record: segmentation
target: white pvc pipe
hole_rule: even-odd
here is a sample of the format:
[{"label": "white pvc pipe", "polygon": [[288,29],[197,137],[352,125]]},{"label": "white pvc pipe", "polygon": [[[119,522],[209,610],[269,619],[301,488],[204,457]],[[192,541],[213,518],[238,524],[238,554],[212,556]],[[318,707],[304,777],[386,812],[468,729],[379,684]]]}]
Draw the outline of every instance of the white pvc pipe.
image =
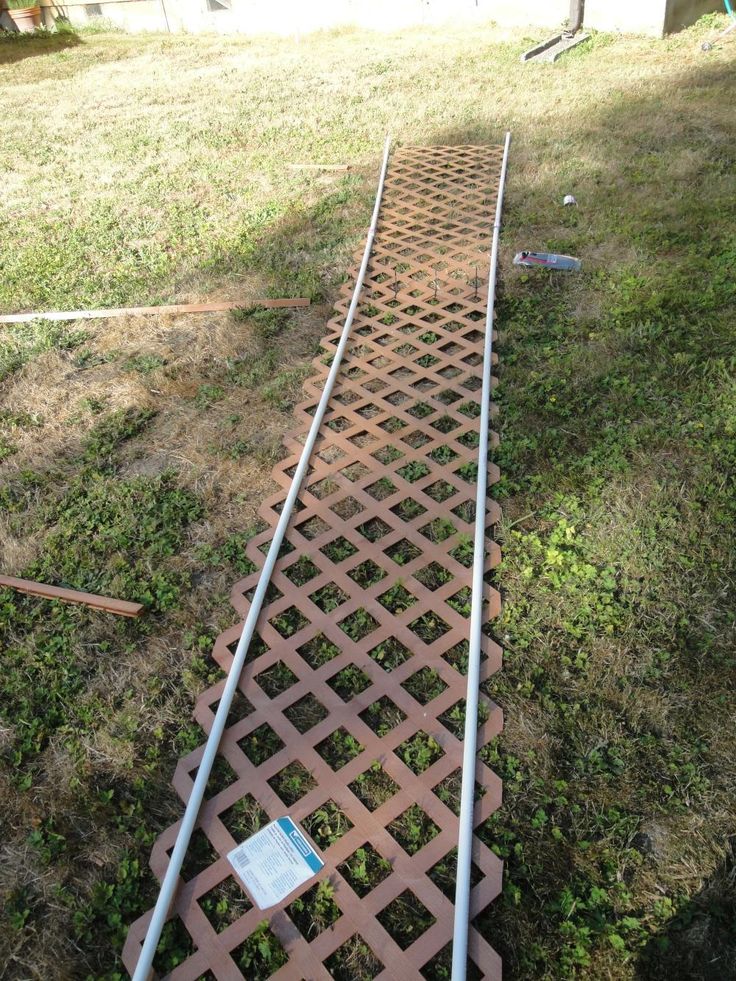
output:
[{"label": "white pvc pipe", "polygon": [[213,764],[269,583],[292,512],[300,490],[342,360],[362,288],[373,245],[389,157],[390,139],[387,135],[376,199],[362,262],[340,340],[289,491],[283,507],[233,660],[184,814],[133,977],[133,981],[148,981],[157,947],[177,886],[180,872],[195,825]]},{"label": "white pvc pipe", "polygon": [[503,199],[511,134],[506,132],[492,240],[486,316],[478,459],[470,631],[459,826],[452,965],[451,981],[466,981],[470,897],[477,740],[477,732],[484,583],[486,509],[491,383],[492,341],[497,264]]}]

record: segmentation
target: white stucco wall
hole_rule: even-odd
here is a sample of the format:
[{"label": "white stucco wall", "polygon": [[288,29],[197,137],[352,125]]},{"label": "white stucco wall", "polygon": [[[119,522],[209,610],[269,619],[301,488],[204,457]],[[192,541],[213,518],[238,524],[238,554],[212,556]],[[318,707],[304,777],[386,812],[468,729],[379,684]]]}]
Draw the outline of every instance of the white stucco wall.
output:
[{"label": "white stucco wall", "polygon": [[[102,15],[127,30],[168,30],[163,11],[164,6],[171,31],[296,35],[342,26],[355,26],[378,30],[394,31],[411,26],[449,22],[455,24],[493,21],[503,27],[530,26],[537,30],[560,28],[567,20],[570,0],[232,0],[232,10],[209,11],[205,0],[99,0]],[[702,14],[704,4],[713,10],[721,9],[722,0],[585,0],[585,27],[606,31],[661,36],[666,23],[672,30],[671,8],[678,7],[677,29]],[[79,0],[69,0],[63,6],[72,23],[81,23],[88,19],[87,5]],[[54,0],[40,0],[50,6]]]}]

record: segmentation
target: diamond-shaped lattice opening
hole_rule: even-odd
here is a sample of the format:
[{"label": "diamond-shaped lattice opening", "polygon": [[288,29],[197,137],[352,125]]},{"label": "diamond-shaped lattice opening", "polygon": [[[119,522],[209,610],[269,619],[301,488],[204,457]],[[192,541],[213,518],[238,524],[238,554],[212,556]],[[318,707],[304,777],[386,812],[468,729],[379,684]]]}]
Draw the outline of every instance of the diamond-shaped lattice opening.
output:
[{"label": "diamond-shaped lattice opening", "polygon": [[401,439],[414,449],[418,449],[425,445],[431,441],[431,437],[425,433],[419,430],[415,430],[401,438]]},{"label": "diamond-shaped lattice opening", "polygon": [[305,939],[310,940],[334,924],[341,915],[341,911],[333,899],[334,888],[327,878],[313,886],[291,903],[286,909],[288,916]]},{"label": "diamond-shaped lattice opening", "polygon": [[254,765],[259,766],[282,749],[285,744],[267,723],[263,724],[237,742],[244,753]]},{"label": "diamond-shaped lattice opening", "polygon": [[439,370],[436,373],[446,380],[449,381],[462,373],[460,369],[453,365],[449,365]]},{"label": "diamond-shaped lattice opening", "polygon": [[340,727],[314,747],[317,752],[334,771],[339,770],[362,752],[364,748],[353,735],[343,727]]},{"label": "diamond-shaped lattice opening", "polygon": [[371,981],[383,971],[384,965],[374,953],[359,934],[355,934],[325,960],[324,964],[332,978],[336,981]]},{"label": "diamond-shaped lattice opening", "polygon": [[348,787],[371,813],[389,800],[400,790],[399,786],[381,766],[380,762],[374,761],[369,769],[360,774]]},{"label": "diamond-shaped lattice opening", "polygon": [[350,428],[352,424],[345,416],[339,416],[332,419],[326,420],[325,425],[334,432],[340,433]]},{"label": "diamond-shaped lattice opening", "polygon": [[215,931],[220,933],[252,908],[254,907],[240,884],[232,876],[223,881],[198,899],[197,902]]},{"label": "diamond-shaped lattice opening", "polygon": [[424,493],[438,503],[442,503],[457,492],[457,488],[445,480],[441,479],[424,489]]},{"label": "diamond-shaped lattice opening", "polygon": [[349,599],[348,595],[333,582],[330,582],[314,592],[309,597],[312,602],[324,613],[329,613],[336,609],[343,604]]},{"label": "diamond-shaped lattice opening", "polygon": [[318,451],[317,455],[323,463],[336,463],[346,455],[345,451],[338,446],[329,445]]},{"label": "diamond-shaped lattice opening", "polygon": [[452,574],[440,564],[435,561],[431,561],[428,565],[413,573],[414,578],[423,584],[428,589],[434,591],[454,578]]},{"label": "diamond-shaped lattice opening", "polygon": [[395,407],[406,401],[410,397],[402,391],[398,390],[383,397],[385,401]]},{"label": "diamond-shaped lattice opening", "polygon": [[280,635],[286,639],[290,637],[308,625],[310,622],[296,606],[291,606],[269,620],[269,622]]},{"label": "diamond-shaped lattice opening", "polygon": [[401,367],[389,373],[397,381],[403,381],[415,376],[415,372],[406,367]]},{"label": "diamond-shaped lattice opening", "polygon": [[380,582],[388,574],[371,559],[367,559],[348,572],[348,576],[361,588],[366,589]]},{"label": "diamond-shaped lattice opening", "polygon": [[381,478],[365,488],[366,492],[375,500],[380,502],[391,495],[398,489],[388,477],[381,477]]},{"label": "diamond-shaped lattice opening", "polygon": [[422,419],[437,411],[432,406],[427,403],[422,401],[418,401],[411,407],[406,410],[408,414],[418,419]]},{"label": "diamond-shaped lattice opening", "polygon": [[183,922],[177,915],[164,924],[156,953],[153,962],[153,967],[158,977],[167,975],[180,963],[192,955],[196,948],[192,939]]},{"label": "diamond-shaped lattice opening", "polygon": [[425,666],[402,683],[402,687],[421,704],[425,705],[443,693],[448,687],[435,669]]},{"label": "diamond-shaped lattice opening", "polygon": [[330,526],[322,519],[319,516],[315,515],[296,526],[296,530],[305,538],[310,541],[315,539],[330,530]]},{"label": "diamond-shaped lattice opening", "polygon": [[[294,551],[295,546],[285,539],[282,542],[279,548],[278,557],[281,558]],[[258,548],[264,555],[268,554],[271,544],[271,540],[259,544]]]},{"label": "diamond-shaped lattice opening", "polygon": [[438,419],[432,421],[430,425],[441,433],[446,434],[459,427],[460,424],[457,420],[450,416],[445,414]]},{"label": "diamond-shaped lattice opening", "polygon": [[468,483],[474,483],[477,481],[478,469],[478,465],[476,461],[469,461],[453,472],[464,481]]},{"label": "diamond-shaped lattice opening", "polygon": [[372,681],[362,670],[355,665],[348,665],[327,681],[328,686],[337,693],[343,701],[347,702],[370,686]]},{"label": "diamond-shaped lattice opening", "polygon": [[[463,739],[465,724],[465,699],[461,699],[453,705],[438,717],[443,726],[447,729],[459,740]],[[481,699],[478,706],[478,714],[477,718],[479,728],[489,717],[490,711],[486,703]]]},{"label": "diamond-shaped lattice opening", "polygon": [[[266,589],[264,604],[267,605],[281,598],[283,594],[273,582],[270,581]],[[254,585],[245,591],[244,596],[251,602],[258,586]]]},{"label": "diamond-shaped lattice opening", "polygon": [[320,550],[329,560],[335,564],[341,562],[355,554],[359,549],[343,536],[340,536],[323,546]]},{"label": "diamond-shaped lattice opening", "polygon": [[[226,789],[238,779],[238,776],[226,758],[218,752],[215,758],[208,780],[205,793],[205,797],[209,800]],[[189,772],[193,780],[195,779],[198,770],[198,766]]]},{"label": "diamond-shaped lattice opening", "polygon": [[317,669],[341,653],[341,649],[322,633],[320,633],[298,648],[297,651],[312,669]]},{"label": "diamond-shaped lattice opening", "polygon": [[299,680],[296,674],[282,661],[279,661],[255,677],[256,682],[269,698],[275,698],[291,687]]},{"label": "diamond-shaped lattice opening", "polygon": [[390,637],[377,645],[369,651],[369,656],[381,666],[385,671],[390,672],[410,658],[413,653],[394,637]]},{"label": "diamond-shaped lattice opening", "polygon": [[371,445],[377,441],[377,437],[373,434],[367,431],[363,431],[348,438],[349,441],[355,446],[360,449],[364,449]]},{"label": "diamond-shaped lattice opening", "polygon": [[358,526],[356,530],[370,542],[374,543],[382,538],[392,530],[388,524],[380,518],[375,517]]},{"label": "diamond-shaped lattice opening", "polygon": [[[226,727],[234,726],[238,722],[248,717],[254,710],[250,701],[236,688],[226,722]],[[220,701],[219,699],[211,705],[212,712],[216,713]]]},{"label": "diamond-shaped lattice opening", "polygon": [[[452,942],[449,942],[432,958],[424,965],[420,972],[425,981],[446,981],[451,977],[452,969]],[[484,975],[482,971],[468,957],[466,968],[466,981],[481,981]]]},{"label": "diamond-shaped lattice opening", "polygon": [[387,386],[387,382],[378,378],[373,378],[363,383],[362,387],[371,393],[375,394],[381,391]]},{"label": "diamond-shaped lattice opening", "polygon": [[462,361],[473,367],[475,367],[482,363],[483,359],[482,355],[475,352],[473,352],[468,355],[462,358]]},{"label": "diamond-shaped lattice opening", "polygon": [[293,761],[267,781],[271,787],[287,807],[291,806],[317,786],[316,781],[300,761]]},{"label": "diamond-shaped lattice opening", "polygon": [[448,465],[459,455],[446,444],[442,444],[428,453],[427,456],[435,462],[441,465]]},{"label": "diamond-shaped lattice opening", "polygon": [[446,600],[447,604],[453,609],[465,618],[469,618],[471,614],[472,591],[469,586],[465,586]]},{"label": "diamond-shaped lattice opening", "polygon": [[376,918],[403,951],[415,943],[437,920],[416,897],[411,891],[407,889],[388,905],[380,914]]},{"label": "diamond-shaped lattice opening", "polygon": [[427,644],[431,644],[437,640],[450,630],[449,625],[437,615],[433,613],[425,613],[410,624],[408,628]]},{"label": "diamond-shaped lattice opening", "polygon": [[317,808],[313,812],[301,821],[301,825],[314,841],[318,848],[325,850],[338,841],[352,828],[353,824],[334,801],[329,799]]},{"label": "diamond-shaped lattice opening", "polygon": [[405,455],[404,453],[393,446],[385,446],[379,448],[371,454],[377,461],[385,465],[389,465],[393,462],[399,459]]},{"label": "diamond-shaped lattice opening", "polygon": [[348,390],[348,391],[339,392],[333,396],[334,400],[344,405],[349,405],[360,399],[359,395],[352,391]]},{"label": "diamond-shaped lattice opening", "polygon": [[339,472],[352,482],[356,482],[369,473],[369,469],[364,463],[356,462],[345,467]]},{"label": "diamond-shaped lattice opening", "polygon": [[462,387],[471,392],[477,391],[482,388],[482,379],[474,375],[469,377],[464,381],[462,383]]},{"label": "diamond-shaped lattice opening", "polygon": [[409,483],[413,483],[421,479],[430,473],[430,469],[424,461],[414,461],[409,461],[409,462],[403,466],[397,469],[396,473]]},{"label": "diamond-shaped lattice opening", "polygon": [[387,826],[387,830],[407,854],[412,856],[439,834],[441,830],[430,817],[415,802]]},{"label": "diamond-shaped lattice opening", "polygon": [[267,925],[265,919],[247,939],[231,951],[230,955],[244,978],[261,981],[270,977],[288,962],[288,956],[281,943]]},{"label": "diamond-shaped lattice opening", "polygon": [[[433,792],[455,815],[459,817],[461,800],[462,782],[462,770],[458,768],[442,780],[433,788]],[[485,795],[486,791],[476,780],[474,788],[474,801],[477,802]]]},{"label": "diamond-shaped lattice opening", "polygon": [[379,738],[383,738],[390,731],[404,721],[407,715],[385,694],[360,713],[360,718]]},{"label": "diamond-shaped lattice opening", "polygon": [[322,500],[339,489],[339,486],[332,477],[328,476],[308,486],[308,491],[319,500]]},{"label": "diamond-shaped lattice opening", "polygon": [[420,730],[397,747],[394,751],[405,764],[417,775],[421,774],[436,762],[444,756],[444,751],[434,737]]},{"label": "diamond-shaped lattice opening", "polygon": [[[246,660],[248,664],[252,661],[254,661],[271,649],[264,641],[262,637],[258,634],[253,634],[248,649]],[[227,648],[234,657],[240,641],[239,637],[227,644]]]},{"label": "diamond-shaped lattice opening", "polygon": [[448,518],[442,517],[433,519],[433,520],[419,529],[421,533],[431,541],[440,544],[458,531],[455,526]]},{"label": "diamond-shaped lattice opening", "polygon": [[457,411],[458,411],[469,418],[474,419],[480,415],[481,411],[480,405],[474,401],[468,401],[457,407]]},{"label": "diamond-shaped lattice opening", "polygon": [[434,331],[428,330],[418,336],[419,340],[426,344],[434,344],[441,339],[441,335]]},{"label": "diamond-shaped lattice opening", "polygon": [[386,555],[399,565],[402,566],[407,564],[422,555],[422,551],[406,538],[405,538],[399,541],[388,548],[384,550]]},{"label": "diamond-shaped lattice opening", "polygon": [[284,574],[295,586],[302,586],[320,573],[321,571],[309,557],[302,555],[297,561],[284,570]]},{"label": "diamond-shaped lattice opening", "polygon": [[318,724],[327,716],[328,712],[325,708],[312,693],[308,693],[284,710],[284,714],[298,731],[303,734]]},{"label": "diamond-shaped lattice opening", "polygon": [[[189,881],[202,872],[211,865],[218,861],[220,856],[202,829],[198,827],[192,834],[182,867],[181,876],[185,881]],[[173,845],[166,850],[169,858],[173,849]]]},{"label": "diamond-shaped lattice opening", "polygon": [[408,342],[406,342],[393,349],[396,353],[403,357],[408,357],[415,353],[419,350],[416,346]]},{"label": "diamond-shaped lattice opening", "polygon": [[463,396],[450,389],[446,389],[434,395],[434,397],[443,404],[448,405],[452,404]]},{"label": "diamond-shaped lattice opening", "polygon": [[343,520],[346,521],[355,516],[364,510],[363,505],[352,496],[348,496],[335,504],[331,506],[331,510],[339,517]]},{"label": "diamond-shaped lattice opening", "polygon": [[427,509],[422,505],[411,497],[407,497],[391,508],[392,513],[404,521],[409,521],[420,516],[425,513]]},{"label": "diamond-shaped lattice opening", "polygon": [[[427,872],[428,876],[447,898],[454,902],[455,889],[457,874],[457,848],[453,848],[450,852],[441,859]],[[471,861],[471,888],[477,885],[484,877],[482,872],[475,863]]]},{"label": "diamond-shaped lattice opening", "polygon": [[381,409],[373,403],[370,403],[355,410],[358,415],[367,420],[369,420],[381,412]]},{"label": "diamond-shaped lattice opening", "polygon": [[407,423],[395,416],[392,416],[387,419],[379,423],[380,428],[390,434],[392,434],[406,427]]},{"label": "diamond-shaped lattice opening", "polygon": [[[442,658],[456,670],[461,675],[466,676],[468,669],[468,658],[469,646],[467,640],[462,640],[446,651],[441,654]],[[485,655],[481,654],[481,660],[485,660]]]},{"label": "diamond-shaped lattice opening", "polygon": [[269,818],[266,812],[252,795],[246,794],[225,811],[218,816],[220,820],[226,828],[236,843],[240,843],[269,823]]},{"label": "diamond-shaped lattice opening", "polygon": [[474,547],[473,540],[468,536],[462,539],[457,546],[450,550],[450,554],[455,560],[466,568],[470,568],[473,562]]},{"label": "diamond-shaped lattice opening", "polygon": [[390,875],[392,870],[391,863],[380,855],[378,851],[367,841],[363,846],[359,847],[348,859],[338,867],[338,871],[361,899]]},{"label": "diamond-shaped lattice opening", "polygon": [[470,450],[476,450],[480,441],[480,437],[474,429],[470,429],[467,433],[463,433],[457,437],[457,441]]},{"label": "diamond-shaped lattice opening", "polygon": [[475,521],[476,511],[475,501],[467,500],[452,508],[452,513],[456,515],[459,519],[466,523],[470,524]]},{"label": "diamond-shaped lattice opening", "polygon": [[402,583],[397,582],[388,590],[378,597],[378,601],[392,614],[397,615],[404,612],[417,602],[416,598],[404,587]]},{"label": "diamond-shaped lattice opening", "polygon": [[416,359],[415,358],[415,363],[421,367],[427,369],[438,363],[440,359],[429,353],[425,353],[425,354]]},{"label": "diamond-shaped lattice opening", "polygon": [[379,624],[371,614],[363,608],[359,608],[339,623],[338,625],[347,635],[353,642],[358,642],[370,633],[377,629]]}]

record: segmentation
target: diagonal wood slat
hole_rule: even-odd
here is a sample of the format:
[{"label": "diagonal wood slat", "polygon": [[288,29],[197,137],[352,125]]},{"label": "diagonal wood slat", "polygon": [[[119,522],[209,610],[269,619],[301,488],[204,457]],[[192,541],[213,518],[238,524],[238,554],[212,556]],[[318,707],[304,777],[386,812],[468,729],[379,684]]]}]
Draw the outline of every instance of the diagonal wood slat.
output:
[{"label": "diagonal wood slat", "polygon": [[[172,932],[178,930],[189,955],[169,972],[173,980],[267,977],[267,963],[254,966],[247,941],[257,929],[270,931],[275,979],[378,978],[404,980],[445,976],[435,966],[452,939],[452,893],[437,872],[456,847],[467,645],[486,279],[502,154],[501,147],[409,147],[394,153],[385,188],[376,240],[349,346],[275,572],[218,757],[175,905]],[[318,845],[326,864],[321,874],[268,913],[253,908],[224,856],[261,824],[289,813]],[[260,509],[269,529],[251,540],[246,553],[259,566],[277,522],[351,297],[352,285],[345,284],[302,403],[296,410],[297,429],[285,442],[288,455],[273,470],[280,489]],[[477,839],[471,909],[474,916],[495,898],[501,887],[501,861]],[[305,925],[294,900],[325,878],[334,886],[335,922]],[[494,772],[478,762],[475,826],[487,819],[501,803],[501,784]],[[471,924],[469,977],[501,978],[500,958]],[[203,748],[180,760],[173,785],[186,802]],[[202,693],[194,714],[206,734],[211,726],[224,682]],[[226,672],[241,631],[240,623],[219,636],[212,655]],[[178,825],[163,832],[152,851],[151,869],[162,878]],[[150,913],[132,924],[123,955],[129,970],[136,962]],[[479,747],[501,731],[499,708],[484,697]],[[245,617],[258,572],[235,584],[231,601]],[[351,874],[357,849],[378,870],[370,890]],[[487,570],[501,557],[490,535],[500,510],[487,500]],[[501,649],[484,639],[483,679],[500,668]],[[488,588],[488,619],[499,612],[499,595]],[[491,463],[489,484],[499,478]],[[422,847],[411,834],[420,827]]]}]

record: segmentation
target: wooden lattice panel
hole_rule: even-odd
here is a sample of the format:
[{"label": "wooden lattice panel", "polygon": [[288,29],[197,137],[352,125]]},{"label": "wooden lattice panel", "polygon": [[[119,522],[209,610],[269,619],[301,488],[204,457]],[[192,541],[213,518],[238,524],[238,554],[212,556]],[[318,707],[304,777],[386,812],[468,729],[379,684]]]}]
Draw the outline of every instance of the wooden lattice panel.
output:
[{"label": "wooden lattice panel", "polygon": [[[452,940],[454,876],[452,858],[457,841],[464,694],[463,662],[467,651],[486,278],[502,150],[485,147],[429,147],[398,150],[392,158],[371,262],[344,361],[262,612],[177,894],[174,926],[189,935],[192,954],[170,973],[174,979],[262,977],[246,941],[267,919],[266,943],[289,959],[272,974],[276,979],[377,977],[404,980],[433,976],[433,961]],[[224,855],[264,823],[287,813],[303,825],[327,863],[320,875],[267,914],[251,906]],[[261,512],[270,529],[248,543],[248,557],[261,565],[280,512],[344,322],[353,285],[344,287],[304,402],[296,410],[300,431],[285,441],[290,455],[273,470],[282,490],[265,502]],[[476,838],[471,908],[473,917],[498,894],[502,863]],[[500,978],[500,958],[471,925],[469,977]],[[478,763],[475,825],[487,819],[500,804],[500,779]],[[173,782],[183,801],[188,800],[202,749],[181,759]],[[164,831],[152,850],[152,869],[162,879],[179,825]],[[210,729],[224,682],[202,694],[194,714],[206,733]],[[483,696],[479,747],[501,730],[501,711]],[[242,624],[221,634],[213,651],[219,666],[228,671]],[[149,914],[132,925],[123,958],[131,970],[137,960]],[[231,601],[244,617],[260,574],[256,573],[235,584]],[[335,889],[322,920],[314,915],[315,883],[327,878]],[[499,647],[484,639],[483,679],[500,667]],[[488,618],[499,611],[498,593],[488,588]],[[488,500],[486,523],[489,531],[499,517],[496,504]],[[487,569],[498,563],[498,549],[488,537]]]}]

